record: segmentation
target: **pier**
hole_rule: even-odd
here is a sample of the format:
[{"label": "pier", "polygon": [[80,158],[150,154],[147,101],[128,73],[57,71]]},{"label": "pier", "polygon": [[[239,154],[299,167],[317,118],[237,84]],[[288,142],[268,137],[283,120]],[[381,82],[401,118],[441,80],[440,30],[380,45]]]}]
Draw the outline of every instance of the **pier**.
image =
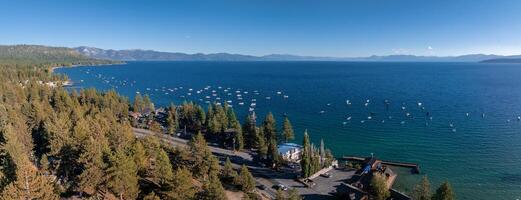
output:
[{"label": "pier", "polygon": [[[384,160],[380,160],[382,164],[390,166],[395,166],[400,167],[411,168],[413,173],[418,174],[420,173],[420,169],[418,164],[414,163],[404,162],[388,161]],[[367,159],[363,157],[351,156],[344,156],[343,155],[342,160],[353,161],[363,162]]]}]

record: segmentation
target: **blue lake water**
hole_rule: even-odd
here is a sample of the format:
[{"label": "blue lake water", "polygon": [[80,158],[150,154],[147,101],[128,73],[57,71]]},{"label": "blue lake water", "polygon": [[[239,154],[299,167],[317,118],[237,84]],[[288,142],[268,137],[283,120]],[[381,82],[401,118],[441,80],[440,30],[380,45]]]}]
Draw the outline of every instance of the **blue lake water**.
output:
[{"label": "blue lake water", "polygon": [[[160,106],[191,100],[204,104],[206,100],[225,102],[229,99],[242,120],[248,112],[252,99],[256,99],[255,111],[260,119],[270,110],[281,123],[284,112],[290,118],[297,133],[296,142],[300,142],[305,128],[317,145],[322,138],[336,156],[349,155],[374,155],[383,159],[419,163],[423,174],[427,174],[434,187],[446,179],[451,182],[459,199],[521,199],[521,123],[517,118],[521,113],[521,64],[437,63],[299,62],[130,62],[124,65],[66,68],[59,68],[56,72],[65,74],[75,82],[75,87],[93,87],[104,90],[112,88],[132,99],[136,92],[149,95]],[[419,177],[398,177],[396,186],[406,191]],[[239,89],[241,101],[237,95]]]}]

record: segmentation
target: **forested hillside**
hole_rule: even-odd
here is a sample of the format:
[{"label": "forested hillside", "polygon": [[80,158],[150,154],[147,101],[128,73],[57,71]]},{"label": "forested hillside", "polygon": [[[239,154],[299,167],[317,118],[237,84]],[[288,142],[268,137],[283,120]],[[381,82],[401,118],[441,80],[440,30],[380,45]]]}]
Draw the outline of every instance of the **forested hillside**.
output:
[{"label": "forested hillside", "polygon": [[117,63],[112,61],[89,58],[70,48],[58,47],[51,47],[36,45],[15,45],[11,46],[0,46],[0,66],[32,66],[49,67],[60,66],[83,65],[105,64],[110,63]]},{"label": "forested hillside", "polygon": [[[247,168],[243,167],[239,174],[229,166],[222,171],[217,158],[211,153],[202,134],[196,134],[186,147],[174,147],[165,144],[153,135],[138,139],[134,136],[128,111],[138,111],[140,106],[150,106],[137,104],[130,106],[128,99],[119,95],[113,91],[101,92],[91,89],[70,92],[61,87],[51,87],[40,82],[43,81],[63,79],[48,71],[49,67],[76,64],[98,64],[106,61],[86,59],[64,48],[50,48],[38,46],[17,46],[15,47],[2,47],[0,65],[0,200],[23,199],[131,199],[204,199],[213,200],[226,199],[223,183],[232,188],[239,188],[249,199],[259,199],[258,195],[253,193],[255,182]],[[224,123],[224,118],[215,119],[211,124],[204,119],[213,119],[214,115],[202,113],[201,121],[191,117],[194,105],[186,104],[181,107],[171,106],[169,112],[169,123],[184,126],[197,124],[207,130],[208,124],[215,126],[220,123],[221,129],[215,131],[221,132],[230,125],[241,131],[237,120],[233,119],[233,124]]]}]

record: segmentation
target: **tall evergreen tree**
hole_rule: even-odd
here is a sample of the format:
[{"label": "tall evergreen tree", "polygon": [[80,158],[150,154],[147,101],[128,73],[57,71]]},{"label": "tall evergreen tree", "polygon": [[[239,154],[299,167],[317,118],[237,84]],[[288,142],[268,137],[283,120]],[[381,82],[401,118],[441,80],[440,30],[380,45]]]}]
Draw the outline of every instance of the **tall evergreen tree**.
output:
[{"label": "tall evergreen tree", "polygon": [[139,113],[143,112],[144,106],[143,97],[139,93],[135,95],[133,105],[133,111],[136,112],[141,112]]},{"label": "tall evergreen tree", "polygon": [[198,199],[205,200],[226,200],[227,198],[223,187],[217,175],[218,174],[211,173],[208,180],[204,182],[203,189]]},{"label": "tall evergreen tree", "polygon": [[251,173],[249,172],[248,168],[244,165],[242,165],[239,175],[241,182],[240,180],[241,189],[243,192],[248,193],[253,192],[253,191],[255,188],[255,180]]},{"label": "tall evergreen tree", "polygon": [[428,179],[427,176],[423,176],[422,179],[419,184],[415,186],[411,196],[416,200],[431,200],[431,193],[430,184]]},{"label": "tall evergreen tree", "polygon": [[455,195],[449,182],[446,181],[442,183],[436,191],[434,195],[432,197],[433,200],[456,200]]},{"label": "tall evergreen tree", "polygon": [[162,192],[162,196],[164,199],[183,200],[187,200],[194,199],[196,193],[196,189],[193,184],[192,179],[192,175],[190,171],[183,167],[176,170],[172,178],[167,182],[166,191]]},{"label": "tall evergreen tree", "polygon": [[37,171],[36,167],[29,163],[26,163],[18,167],[17,174],[17,180],[6,186],[1,194],[0,199],[4,200],[25,199],[37,199],[54,200],[58,200],[59,196],[54,192],[54,188],[51,181],[46,176],[42,175]]},{"label": "tall evergreen tree", "polygon": [[390,193],[388,187],[387,189],[386,178],[381,174],[377,173],[373,173],[373,176],[370,183],[371,189],[371,195],[372,193],[374,199],[377,200],[385,200],[390,197]]},{"label": "tall evergreen tree", "polygon": [[294,131],[290,122],[288,118],[289,117],[285,117],[282,129],[282,138],[283,142],[287,142],[286,143],[294,139]]},{"label": "tall evergreen tree", "polygon": [[230,157],[226,157],[226,160],[223,168],[222,175],[223,179],[228,180],[232,180],[236,178],[237,177],[237,173],[233,168],[232,164],[229,158]]},{"label": "tall evergreen tree", "polygon": [[176,106],[173,104],[172,103],[168,109],[168,115],[167,119],[168,129],[169,134],[171,135],[175,134],[175,133],[179,127],[179,123],[178,120],[179,116],[178,115]]},{"label": "tall evergreen tree", "polygon": [[108,178],[107,183],[108,188],[121,199],[136,199],[139,192],[138,184],[137,167],[132,157],[128,156],[122,149],[118,149],[114,155],[110,156],[110,162],[109,167],[107,171]]},{"label": "tall evergreen tree", "polygon": [[310,176],[312,174],[311,169],[311,145],[309,140],[309,136],[307,132],[305,129],[303,141],[303,145],[301,157],[301,161],[300,162],[302,170],[301,169],[302,177],[306,178]]}]

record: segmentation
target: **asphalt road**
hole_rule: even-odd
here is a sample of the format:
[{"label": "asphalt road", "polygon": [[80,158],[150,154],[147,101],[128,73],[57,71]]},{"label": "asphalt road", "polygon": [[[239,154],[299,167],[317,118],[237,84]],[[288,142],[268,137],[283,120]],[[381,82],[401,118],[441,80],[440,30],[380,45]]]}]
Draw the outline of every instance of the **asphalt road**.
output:
[{"label": "asphalt road", "polygon": [[[297,175],[293,170],[286,168],[281,169],[281,171],[277,171],[263,167],[259,163],[254,162],[252,154],[245,152],[238,152],[209,145],[209,148],[219,159],[223,164],[226,157],[229,157],[232,163],[234,168],[239,169],[243,164],[247,166],[254,177],[255,177],[257,186],[263,185],[267,188],[264,190],[257,190],[273,200],[276,195],[276,191],[273,186],[281,183],[289,188],[294,188],[307,200],[315,200],[330,199],[335,190],[334,185],[340,184],[341,180],[345,179],[351,176],[353,174],[335,170],[331,171],[334,177],[330,178],[319,177],[314,180],[318,184],[311,188],[306,187],[305,185],[295,180]],[[162,140],[175,146],[187,146],[187,140],[163,134],[157,134],[149,130],[133,128],[134,134],[138,137],[143,137],[149,135],[154,135]]]}]

